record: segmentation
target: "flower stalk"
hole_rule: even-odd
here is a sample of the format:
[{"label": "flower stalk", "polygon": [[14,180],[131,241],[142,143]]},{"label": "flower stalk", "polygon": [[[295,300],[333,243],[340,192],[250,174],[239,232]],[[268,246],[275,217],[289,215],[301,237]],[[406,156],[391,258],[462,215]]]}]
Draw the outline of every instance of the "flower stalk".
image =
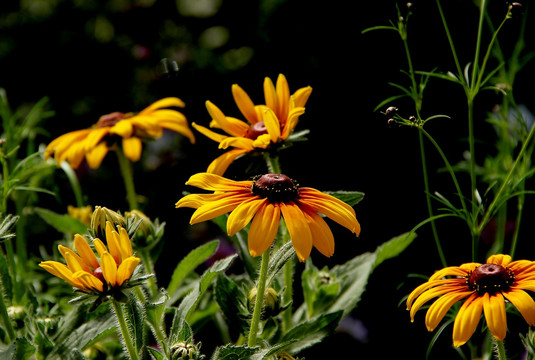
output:
[{"label": "flower stalk", "polygon": [[122,304],[120,303],[112,297],[111,300],[112,304],[116,317],[122,337],[124,341],[124,344],[131,360],[138,360],[139,358],[138,354],[128,330],[128,326],[125,319],[125,316]]},{"label": "flower stalk", "polygon": [[252,317],[248,339],[248,347],[255,347],[257,339],[259,323],[263,307],[265,290],[266,288],[267,278],[269,259],[270,255],[268,250],[262,254],[260,271],[258,279],[257,288],[257,294]]},{"label": "flower stalk", "polygon": [[116,146],[116,151],[120,167],[121,174],[123,178],[126,191],[126,195],[130,210],[138,209],[137,196],[135,190],[132,168],[130,161],[126,157],[123,150],[120,146]]}]

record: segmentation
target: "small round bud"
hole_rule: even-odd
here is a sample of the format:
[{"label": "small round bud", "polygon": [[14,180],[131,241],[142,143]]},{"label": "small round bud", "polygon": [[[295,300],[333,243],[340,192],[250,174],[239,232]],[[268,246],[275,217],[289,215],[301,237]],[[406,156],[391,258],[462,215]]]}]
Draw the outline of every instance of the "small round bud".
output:
[{"label": "small round bud", "polygon": [[[261,318],[263,320],[269,317],[277,315],[280,311],[280,300],[279,295],[275,289],[268,287],[264,293],[263,306]],[[257,297],[257,288],[255,287],[250,290],[248,297],[248,307],[250,312],[253,312]]]},{"label": "small round bud", "polygon": [[386,108],[385,115],[388,116],[392,116],[396,114],[398,110],[399,109],[393,106]]},{"label": "small round bud", "polygon": [[200,354],[200,342],[198,346],[191,343],[183,342],[185,341],[180,341],[171,346],[171,360],[201,360],[205,358],[205,356]]},{"label": "small round bud", "polygon": [[414,122],[412,123],[416,122],[416,117],[414,116],[410,116],[409,119],[409,121]]},{"label": "small round bud", "polygon": [[389,118],[391,119],[388,119],[387,123],[389,127],[394,127],[396,124],[395,120],[393,118]]},{"label": "small round bud", "polygon": [[23,320],[26,315],[24,306],[16,305],[15,306],[11,306],[7,308],[7,312],[10,319],[15,320]]},{"label": "small round bud", "polygon": [[508,11],[508,15],[507,13],[508,18],[518,18],[522,16],[524,11],[523,5],[521,3],[517,2],[513,2],[509,4]]},{"label": "small round bud", "polygon": [[126,219],[120,214],[105,207],[96,206],[91,217],[90,226],[94,236],[99,238],[104,239],[105,237],[106,222],[108,221],[114,225],[114,227],[118,225],[122,227],[126,227]]}]

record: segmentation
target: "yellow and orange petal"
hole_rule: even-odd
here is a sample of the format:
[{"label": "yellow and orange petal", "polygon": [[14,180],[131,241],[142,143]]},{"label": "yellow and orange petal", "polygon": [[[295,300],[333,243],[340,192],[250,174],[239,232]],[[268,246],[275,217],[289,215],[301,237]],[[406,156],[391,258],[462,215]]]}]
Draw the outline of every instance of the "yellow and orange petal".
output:
[{"label": "yellow and orange petal", "polygon": [[503,340],[507,334],[506,300],[514,305],[529,325],[535,325],[535,302],[526,291],[535,291],[535,262],[524,260],[513,261],[509,255],[498,254],[488,257],[486,264],[472,263],[466,263],[456,267],[448,267],[438,271],[422,284],[412,291],[407,300],[407,308],[412,322],[417,310],[430,300],[436,299],[427,311],[425,321],[428,330],[433,331],[456,302],[465,300],[456,315],[453,328],[453,342],[456,347],[463,345],[470,339],[478,325],[482,314],[484,314],[487,326],[492,335],[498,340]]},{"label": "yellow and orange petal", "polygon": [[347,228],[358,236],[360,232],[360,225],[352,208],[348,205],[332,196],[311,188],[298,188],[293,181],[283,174],[267,174],[252,181],[234,181],[215,174],[207,173],[199,173],[191,177],[186,184],[214,192],[213,194],[189,194],[178,201],[175,206],[196,208],[189,223],[193,224],[211,219],[229,212],[227,223],[227,234],[232,236],[249,224],[248,245],[251,256],[258,256],[268,249],[276,236],[281,216],[284,220],[298,259],[303,262],[309,257],[312,247],[316,247],[325,256],[332,256],[334,252],[334,239],[331,231],[325,221],[320,217],[321,213]]},{"label": "yellow and orange petal", "polygon": [[117,112],[102,116],[94,126],[88,129],[79,130],[64,134],[50,142],[45,151],[45,159],[54,156],[58,163],[66,160],[74,168],[78,168],[85,158],[90,168],[98,168],[109,150],[117,143],[111,140],[115,136],[121,139],[121,145],[126,157],[132,161],[137,161],[141,158],[142,148],[142,140],[149,138],[154,139],[161,137],[165,128],[166,129],[182,134],[194,144],[195,138],[184,115],[178,111],[165,108],[166,107],[183,107],[184,103],[179,98],[164,98],[154,103],[136,115],[129,113],[125,114]]}]

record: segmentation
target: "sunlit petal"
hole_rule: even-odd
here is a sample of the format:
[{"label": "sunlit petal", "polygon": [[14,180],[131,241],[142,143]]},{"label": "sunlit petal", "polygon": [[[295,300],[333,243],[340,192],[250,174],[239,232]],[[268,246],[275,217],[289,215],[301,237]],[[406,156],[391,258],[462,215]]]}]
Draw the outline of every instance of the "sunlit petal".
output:
[{"label": "sunlit petal", "polygon": [[131,277],[133,272],[139,263],[140,259],[132,256],[125,259],[123,261],[119,266],[117,269],[116,282],[117,286],[120,286],[127,280]]},{"label": "sunlit petal", "polygon": [[282,215],[283,216],[298,259],[302,262],[306,260],[309,256],[312,248],[312,237],[309,225],[308,224],[303,213],[295,203],[291,202],[289,204],[283,203],[280,204]]},{"label": "sunlit petal", "polygon": [[260,207],[252,221],[249,231],[248,238],[248,245],[251,256],[255,257],[261,255],[269,248],[276,236],[278,230],[280,218],[280,208],[278,205],[265,202],[263,206]]},{"label": "sunlit petal", "polygon": [[458,312],[454,322],[453,333],[453,340],[454,346],[458,347],[466,343],[470,338],[474,332],[480,320],[483,307],[483,300],[476,294],[472,294],[463,304]]}]

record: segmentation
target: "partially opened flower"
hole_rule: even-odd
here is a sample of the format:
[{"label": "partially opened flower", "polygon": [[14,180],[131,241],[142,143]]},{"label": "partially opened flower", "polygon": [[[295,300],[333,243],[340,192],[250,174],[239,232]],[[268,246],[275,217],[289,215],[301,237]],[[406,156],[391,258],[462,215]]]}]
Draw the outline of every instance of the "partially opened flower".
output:
[{"label": "partially opened flower", "polygon": [[74,250],[61,245],[58,248],[65,260],[66,264],[55,261],[43,261],[39,265],[53,275],[63,279],[72,286],[85,292],[101,294],[111,292],[123,286],[131,277],[140,260],[139,258],[134,256],[129,236],[124,228],[118,226],[116,230],[108,221],[106,231],[107,246],[98,238],[94,239],[93,244],[98,254],[98,258],[82,235],[76,234],[74,240]]},{"label": "partially opened flower", "polygon": [[66,160],[73,168],[77,168],[85,158],[90,168],[98,168],[109,150],[120,142],[126,157],[132,161],[139,161],[142,151],[142,140],[160,138],[165,128],[179,133],[185,136],[194,144],[195,139],[184,115],[178,111],[168,108],[173,107],[184,107],[183,101],[178,98],[171,97],[159,100],[137,114],[116,112],[101,116],[98,122],[89,129],[78,130],[64,134],[55,139],[46,147],[45,159],[53,155],[59,163]]},{"label": "partially opened flower", "polygon": [[284,75],[280,74],[274,86],[270,78],[265,78],[264,87],[265,105],[255,105],[246,92],[235,83],[232,87],[232,92],[236,104],[246,121],[227,116],[215,105],[209,101],[205,102],[207,109],[212,119],[209,127],[223,130],[227,134],[221,134],[192,122],[193,127],[206,136],[219,143],[219,149],[231,149],[215,159],[208,167],[207,172],[222,175],[228,167],[238,156],[254,151],[262,151],[275,144],[280,144],[286,141],[296,126],[300,115],[306,111],[304,107],[312,91],[311,87],[302,87],[292,94],[290,94],[288,83]]},{"label": "partially opened flower", "polygon": [[515,306],[529,325],[535,326],[535,303],[531,296],[524,290],[535,291],[535,262],[524,260],[513,261],[509,255],[494,255],[488,258],[486,264],[472,263],[466,263],[459,266],[447,267],[433,274],[427,282],[417,287],[409,296],[407,300],[407,308],[410,312],[411,321],[414,321],[415,314],[420,307],[430,300],[439,297],[427,310],[425,321],[428,330],[433,331],[448,311],[457,301],[465,300],[456,315],[453,330],[453,345],[458,347],[466,343],[474,332],[478,324],[482,313],[484,313],[488,328],[494,337],[500,341],[504,339],[507,331],[506,310],[505,306],[507,301]]},{"label": "partially opened flower", "polygon": [[193,224],[208,220],[230,212],[227,222],[227,232],[231,237],[251,222],[248,237],[248,245],[251,256],[259,256],[270,247],[277,233],[281,216],[283,217],[299,261],[307,260],[313,245],[324,255],[330,257],[334,252],[334,237],[329,227],[320,214],[324,215],[350,230],[358,236],[360,232],[360,226],[352,207],[337,198],[309,187],[301,187],[286,175],[280,174],[267,174],[257,177],[251,181],[234,181],[211,173],[199,173],[191,177],[186,184],[215,192],[210,194],[191,194],[184,197],[176,203],[176,207],[189,207],[197,209],[191,217],[190,223]]}]

